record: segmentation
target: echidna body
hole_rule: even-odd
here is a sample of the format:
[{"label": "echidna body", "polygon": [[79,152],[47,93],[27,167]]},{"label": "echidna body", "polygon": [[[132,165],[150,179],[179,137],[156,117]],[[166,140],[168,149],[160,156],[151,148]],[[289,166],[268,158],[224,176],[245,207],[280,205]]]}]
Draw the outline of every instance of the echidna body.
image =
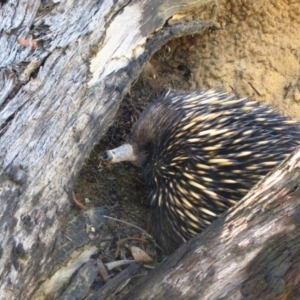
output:
[{"label": "echidna body", "polygon": [[152,207],[150,228],[154,237],[167,253],[171,253],[182,243],[199,233],[228,208],[232,206],[244,196],[250,188],[279,163],[299,145],[300,137],[300,127],[298,123],[278,114],[267,106],[262,106],[255,102],[237,98],[214,90],[190,93],[173,91],[149,106],[141,115],[139,119],[134,125],[126,144],[102,154],[102,159],[112,163],[127,160],[143,167],[145,177],[149,190],[149,197]]}]

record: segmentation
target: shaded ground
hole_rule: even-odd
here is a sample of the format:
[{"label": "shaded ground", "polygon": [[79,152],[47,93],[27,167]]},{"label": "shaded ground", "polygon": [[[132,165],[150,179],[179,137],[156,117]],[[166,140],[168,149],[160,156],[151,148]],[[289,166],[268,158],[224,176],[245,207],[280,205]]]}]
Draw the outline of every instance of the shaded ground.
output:
[{"label": "shaded ground", "polygon": [[[190,86],[191,75],[189,69],[184,63],[184,59],[178,58],[178,62],[172,58],[177,53],[171,53],[168,45],[152,58],[151,63],[147,66],[137,82],[132,87],[130,94],[126,95],[121,104],[112,126],[94,149],[90,156],[86,161],[76,184],[75,193],[78,200],[84,204],[86,208],[95,207],[104,208],[107,215],[118,220],[122,220],[146,230],[149,211],[149,204],[147,200],[147,191],[141,169],[127,162],[114,165],[102,164],[98,156],[102,151],[116,147],[124,142],[133,124],[146,106],[169,88],[188,90]],[[105,261],[112,261],[116,259],[132,259],[131,252],[124,248],[118,257],[115,257],[119,242],[126,238],[124,245],[130,246],[134,245],[139,247],[151,256],[154,260],[159,261],[163,258],[161,254],[156,252],[153,242],[148,239],[144,243],[130,238],[145,239],[145,235],[142,231],[115,220],[108,220],[101,225],[98,230],[100,239],[105,237],[105,244],[102,248],[106,256],[101,255],[101,260],[105,257]],[[166,54],[170,60],[166,60]]]}]

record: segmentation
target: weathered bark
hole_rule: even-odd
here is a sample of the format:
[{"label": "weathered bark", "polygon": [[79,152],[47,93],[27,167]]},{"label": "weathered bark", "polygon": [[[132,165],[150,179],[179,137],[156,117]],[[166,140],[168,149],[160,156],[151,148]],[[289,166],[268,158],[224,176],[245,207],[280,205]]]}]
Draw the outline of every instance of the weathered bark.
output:
[{"label": "weathered bark", "polygon": [[214,223],[200,235],[183,245],[171,256],[134,287],[123,299],[238,299],[299,299],[300,291],[300,234],[299,230],[300,220],[300,193],[299,184],[300,162],[300,147],[284,163],[274,170],[249,192],[247,196],[232,209]]},{"label": "weathered bark", "polygon": [[0,223],[2,230],[0,246],[1,261],[0,266],[1,281],[0,299],[30,299],[40,284],[54,269],[54,252],[59,244],[61,222],[68,213],[74,181],[84,161],[99,138],[106,131],[122,97],[136,78],[151,55],[170,39],[177,36],[201,31],[210,26],[210,22],[178,24],[168,28],[166,21],[173,15],[179,12],[189,11],[214,1],[208,0],[189,1],[183,0],[147,1],[143,0],[133,1],[126,0],[118,1],[51,1],[48,6],[36,0],[27,1],[1,1],[0,8],[0,109],[0,190],[1,208]]}]

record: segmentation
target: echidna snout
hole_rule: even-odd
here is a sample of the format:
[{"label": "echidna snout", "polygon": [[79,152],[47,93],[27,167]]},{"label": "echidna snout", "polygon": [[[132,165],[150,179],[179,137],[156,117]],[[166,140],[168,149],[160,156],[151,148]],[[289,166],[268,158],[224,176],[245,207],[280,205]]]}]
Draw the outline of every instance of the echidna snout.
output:
[{"label": "echidna snout", "polygon": [[129,144],[124,144],[114,149],[105,151],[100,154],[100,157],[102,161],[113,163],[117,163],[123,161],[129,161],[133,162],[137,160],[137,157],[135,153],[134,152],[133,146]]},{"label": "echidna snout", "polygon": [[251,188],[258,181],[292,152],[300,144],[300,127],[298,123],[274,111],[268,106],[264,106],[246,99],[241,99],[213,90],[202,92],[194,92],[190,93],[173,91],[156,101],[143,111],[139,119],[134,125],[128,139],[128,143],[102,154],[102,159],[113,163],[127,160],[142,166],[149,192],[149,200],[151,205],[150,230],[159,245],[168,253],[173,252],[179,245],[202,231],[214,220],[243,197]]}]

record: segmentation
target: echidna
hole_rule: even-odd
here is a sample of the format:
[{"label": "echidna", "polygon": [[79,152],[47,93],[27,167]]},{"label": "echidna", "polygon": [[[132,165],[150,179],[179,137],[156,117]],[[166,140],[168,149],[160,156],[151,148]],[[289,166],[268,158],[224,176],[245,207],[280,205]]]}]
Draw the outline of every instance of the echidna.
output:
[{"label": "echidna", "polygon": [[214,90],[210,90],[203,92],[196,91],[192,93],[173,91],[159,99],[142,112],[138,121],[134,125],[126,143],[118,148],[101,153],[101,159],[113,163],[124,161],[130,161],[142,167],[149,190],[149,198],[152,208],[150,220],[151,233],[167,253],[171,253],[182,243],[199,233],[228,208],[232,206],[244,196],[250,188],[279,163],[300,144],[300,124],[274,111],[268,106],[263,106],[258,103],[242,99]]}]

